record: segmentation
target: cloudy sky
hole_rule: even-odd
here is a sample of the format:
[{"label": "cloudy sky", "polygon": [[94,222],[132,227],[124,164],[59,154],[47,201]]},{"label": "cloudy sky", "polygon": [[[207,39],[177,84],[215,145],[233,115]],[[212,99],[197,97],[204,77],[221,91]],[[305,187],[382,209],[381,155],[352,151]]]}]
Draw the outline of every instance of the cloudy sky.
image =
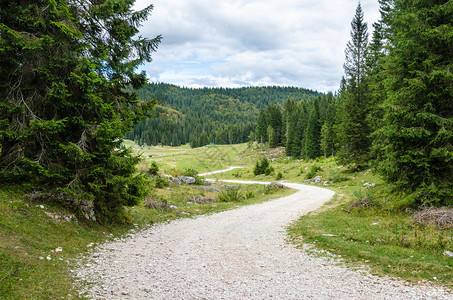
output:
[{"label": "cloudy sky", "polygon": [[[343,73],[344,51],[347,42],[350,38],[350,26],[358,1],[353,0],[189,0],[137,0],[136,5],[137,10],[153,3],[154,9],[148,21],[140,29],[143,36],[154,37],[160,33],[164,38],[153,58],[153,62],[142,67],[152,82],[162,82],[191,87],[232,87],[277,85],[302,87],[325,92],[337,90]],[[379,18],[378,0],[360,0],[370,35],[372,31],[372,23]]]}]

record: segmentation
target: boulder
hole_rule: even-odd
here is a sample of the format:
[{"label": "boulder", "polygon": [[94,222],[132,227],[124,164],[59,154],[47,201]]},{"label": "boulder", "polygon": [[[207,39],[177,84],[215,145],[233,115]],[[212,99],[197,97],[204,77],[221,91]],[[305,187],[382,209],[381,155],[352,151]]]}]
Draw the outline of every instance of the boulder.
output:
[{"label": "boulder", "polygon": [[211,186],[199,186],[200,189],[203,190],[207,191],[220,193],[221,192],[218,188]]},{"label": "boulder", "polygon": [[181,184],[182,183],[180,179],[178,178],[176,178],[170,175],[164,174],[163,176],[167,178],[170,182],[177,184]]},{"label": "boulder", "polygon": [[285,188],[285,185],[281,184],[283,183],[276,182],[272,182],[268,185],[272,188],[276,188],[281,189]]},{"label": "boulder", "polygon": [[194,184],[196,183],[196,179],[194,177],[184,176],[178,176],[179,179],[183,182],[187,184]]},{"label": "boulder", "polygon": [[322,178],[322,176],[315,176],[314,179],[314,183],[317,184],[321,184]]}]

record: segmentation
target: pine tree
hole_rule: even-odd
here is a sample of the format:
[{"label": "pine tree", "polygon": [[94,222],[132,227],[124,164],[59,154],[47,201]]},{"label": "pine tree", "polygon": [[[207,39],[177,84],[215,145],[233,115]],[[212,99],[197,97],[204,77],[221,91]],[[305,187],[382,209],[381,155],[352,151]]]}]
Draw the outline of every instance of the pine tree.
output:
[{"label": "pine tree", "polygon": [[367,25],[363,19],[363,12],[359,3],[357,7],[355,15],[352,22],[351,39],[348,43],[345,52],[346,59],[344,67],[346,78],[346,88],[341,97],[342,98],[339,130],[338,135],[340,146],[338,153],[338,157],[340,162],[361,167],[368,163],[371,141],[369,137],[371,130],[367,120],[369,112],[369,101],[368,88],[366,80],[366,60],[368,49],[368,40]]},{"label": "pine tree", "polygon": [[309,159],[313,159],[321,155],[320,143],[321,135],[321,128],[319,120],[319,99],[313,103],[313,107],[310,112],[307,125],[307,129],[305,139],[305,157]]},{"label": "pine tree", "polygon": [[291,99],[288,99],[285,105],[285,111],[284,111],[286,123],[285,129],[286,133],[285,132],[286,140],[286,147],[285,152],[287,156],[292,156],[293,145],[295,137],[297,120],[297,116],[298,116],[296,103]]},{"label": "pine tree", "polygon": [[326,117],[323,125],[321,129],[321,139],[320,143],[321,145],[321,149],[323,153],[326,157],[335,155],[336,149],[335,145],[336,143],[335,120],[336,105],[332,97],[332,101],[329,105],[326,112]]},{"label": "pine tree", "polygon": [[277,137],[276,132],[271,125],[269,125],[267,130],[269,146],[270,148],[274,148],[277,147]]},{"label": "pine tree", "polygon": [[419,203],[427,202],[446,205],[453,205],[453,137],[453,76],[451,72],[453,63],[452,46],[453,26],[452,22],[453,8],[453,1],[420,1],[412,2],[395,0],[393,8],[385,22],[390,28],[388,55],[383,66],[384,83],[386,90],[384,125],[376,134],[376,145],[381,147],[378,168],[388,182],[394,183],[399,188],[414,193],[414,198]]},{"label": "pine tree", "polygon": [[259,142],[261,146],[261,150],[263,147],[263,143],[267,141],[266,139],[267,133],[267,128],[268,126],[265,113],[264,108],[261,108],[260,113],[258,118],[257,127],[257,138],[258,144]]},{"label": "pine tree", "polygon": [[270,104],[267,108],[267,124],[272,127],[273,130],[275,135],[275,139],[271,144],[273,145],[270,147],[276,147],[281,143],[282,133],[281,134],[283,121],[282,120],[282,115],[281,110],[279,106],[275,104]]},{"label": "pine tree", "polygon": [[150,53],[157,48],[160,37],[151,40],[135,36],[138,32],[137,28],[150,14],[152,6],[136,12],[132,11],[133,1],[99,1],[81,0],[67,1],[61,0],[23,1],[14,0],[0,2],[0,145],[0,181],[14,184],[27,183],[34,188],[51,190],[93,201],[98,218],[124,221],[123,205],[135,205],[143,194],[143,178],[135,175],[136,171],[134,165],[139,161],[126,150],[113,151],[119,147],[124,134],[136,121],[145,116],[155,102],[140,103],[132,89],[141,88],[146,82],[146,76],[135,72],[138,65],[151,59]]},{"label": "pine tree", "polygon": [[298,111],[298,117],[296,127],[296,132],[293,147],[292,153],[294,158],[302,158],[306,157],[306,151],[305,144],[306,138],[307,126],[309,115],[309,111],[307,107],[307,102],[304,101],[300,103]]}]

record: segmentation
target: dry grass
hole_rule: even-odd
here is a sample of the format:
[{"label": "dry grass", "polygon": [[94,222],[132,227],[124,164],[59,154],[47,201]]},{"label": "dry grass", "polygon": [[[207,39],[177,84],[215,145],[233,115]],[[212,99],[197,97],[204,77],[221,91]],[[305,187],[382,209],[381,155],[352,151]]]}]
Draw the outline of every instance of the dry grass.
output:
[{"label": "dry grass", "polygon": [[171,210],[171,208],[169,206],[168,202],[164,201],[156,200],[151,197],[146,197],[144,201],[144,206],[149,209],[166,210]]},{"label": "dry grass", "polygon": [[372,206],[371,200],[367,197],[365,197],[359,201],[355,202],[346,208],[342,208],[343,211],[350,213],[352,213],[351,210],[359,207],[366,208]]},{"label": "dry grass", "polygon": [[187,199],[188,204],[189,202],[195,204],[204,204],[217,202],[217,199],[210,197],[206,197],[199,195],[196,196],[192,198]]},{"label": "dry grass", "polygon": [[423,210],[417,213],[413,217],[414,221],[422,225],[435,225],[440,228],[453,228],[453,208],[434,208],[430,207]]}]

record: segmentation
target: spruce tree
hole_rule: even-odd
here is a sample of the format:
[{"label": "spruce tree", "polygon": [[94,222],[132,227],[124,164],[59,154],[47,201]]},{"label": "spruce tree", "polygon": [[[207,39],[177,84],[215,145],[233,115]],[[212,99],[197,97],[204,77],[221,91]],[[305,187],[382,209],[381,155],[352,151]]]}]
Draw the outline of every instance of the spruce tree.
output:
[{"label": "spruce tree", "polygon": [[383,66],[384,82],[386,93],[384,125],[376,134],[376,145],[381,147],[378,168],[388,182],[394,183],[398,188],[414,193],[414,198],[419,203],[433,203],[447,205],[453,205],[453,110],[453,76],[451,72],[453,64],[452,46],[453,26],[453,1],[410,1],[394,0],[394,6],[385,22],[390,28],[388,55]]},{"label": "spruce tree", "polygon": [[298,118],[296,126],[296,132],[293,147],[292,153],[294,158],[306,157],[306,151],[305,144],[306,138],[307,126],[309,115],[309,111],[307,107],[307,101],[302,101],[299,105],[298,114]]},{"label": "spruce tree", "polygon": [[333,98],[332,101],[329,105],[326,112],[326,117],[323,125],[321,128],[321,139],[320,143],[322,152],[326,157],[335,155],[336,149],[335,145],[336,143],[335,120],[335,116],[336,108],[335,103]]},{"label": "spruce tree", "polygon": [[287,156],[292,156],[293,145],[295,137],[297,120],[298,113],[297,112],[297,106],[295,102],[291,99],[288,99],[285,105],[285,110],[284,114],[285,114],[286,125],[285,129],[286,133],[285,132],[286,140],[286,147],[285,152]]},{"label": "spruce tree", "polygon": [[267,135],[267,128],[268,126],[266,116],[264,109],[265,108],[261,108],[260,113],[258,118],[257,127],[257,142],[260,143],[261,150],[263,147],[263,143],[264,143],[268,140],[266,139]]},{"label": "spruce tree", "polygon": [[140,23],[146,20],[152,9],[152,5],[138,12],[131,11],[134,1],[77,0],[69,1],[61,0],[23,1],[13,0],[0,2],[0,161],[0,181],[15,184],[26,183],[33,188],[55,191],[65,195],[93,201],[98,220],[112,219],[125,222],[122,205],[135,205],[143,194],[143,178],[135,175],[135,164],[139,161],[126,150],[119,150],[123,135],[139,119],[145,116],[155,102],[140,103],[132,89],[141,88],[146,82],[146,76],[135,72],[138,65],[151,59],[151,52],[157,48],[160,37],[151,40],[136,36]]},{"label": "spruce tree", "polygon": [[313,103],[313,107],[309,115],[305,139],[305,157],[309,159],[313,159],[321,155],[320,143],[321,137],[321,128],[319,120],[319,98]]},{"label": "spruce tree", "polygon": [[282,133],[282,125],[283,123],[281,109],[278,105],[274,104],[270,104],[267,108],[267,124],[272,127],[273,131],[274,131],[275,137],[274,141],[271,143],[269,143],[273,145],[270,147],[276,147],[281,143]]},{"label": "spruce tree", "polygon": [[366,60],[368,49],[368,40],[367,25],[364,21],[364,17],[360,2],[357,7],[356,12],[351,24],[351,39],[348,43],[345,52],[346,60],[344,66],[346,83],[346,87],[341,96],[342,101],[340,111],[340,121],[338,135],[340,147],[339,146],[338,157],[340,162],[353,165],[360,168],[368,163],[371,141],[369,137],[371,130],[366,117],[369,113],[369,101],[368,88],[366,80]]}]

